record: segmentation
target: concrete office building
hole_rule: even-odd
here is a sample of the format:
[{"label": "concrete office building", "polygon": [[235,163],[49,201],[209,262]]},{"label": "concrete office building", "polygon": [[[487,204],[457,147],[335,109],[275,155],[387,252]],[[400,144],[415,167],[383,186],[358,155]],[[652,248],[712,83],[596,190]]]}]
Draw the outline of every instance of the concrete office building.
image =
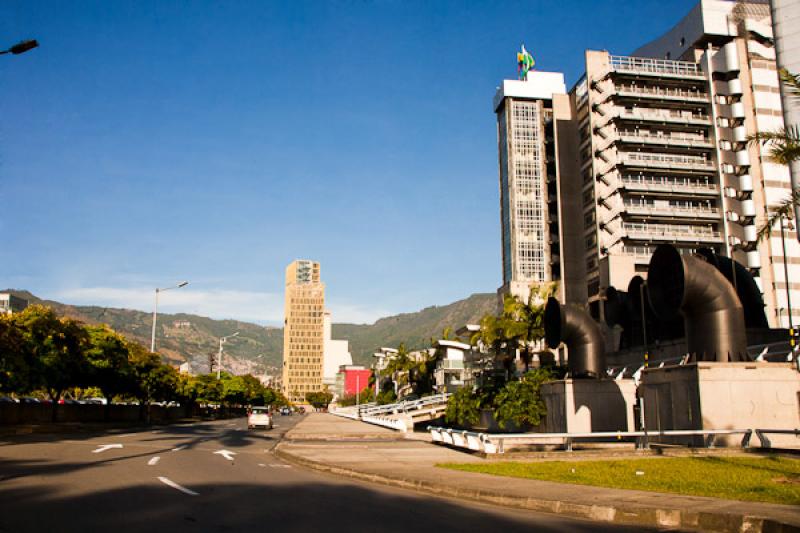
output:
[{"label": "concrete office building", "polygon": [[323,383],[332,393],[336,386],[338,374],[341,366],[353,365],[352,357],[349,351],[349,342],[346,340],[336,340],[332,339],[332,320],[330,310],[325,310],[323,316]]},{"label": "concrete office building", "polygon": [[16,296],[10,293],[0,293],[0,314],[8,314],[8,315],[20,312],[28,306],[28,301],[22,298]]},{"label": "concrete office building", "polygon": [[[774,37],[778,68],[784,68],[794,74],[800,74],[800,3],[795,0],[771,0]],[[796,126],[800,125],[800,103],[783,92],[782,99],[785,124]],[[793,188],[800,188],[800,161],[795,161],[791,166],[791,175]],[[796,206],[795,211],[795,220],[800,220],[800,206]]]},{"label": "concrete office building", "polygon": [[[586,72],[566,97],[552,92],[553,144],[543,168],[551,169],[548,195],[558,206],[546,212],[559,218],[551,222],[545,264],[551,265],[550,279],[562,281],[561,301],[588,301],[594,317],[602,319],[604,291],[612,286],[625,291],[633,275],[645,276],[652,250],[660,243],[671,243],[687,254],[701,247],[710,247],[720,254],[733,257],[752,271],[764,295],[770,325],[788,325],[787,280],[793,303],[794,324],[800,322],[800,283],[789,280],[800,280],[800,250],[794,229],[776,227],[767,239],[757,242],[757,229],[767,218],[768,206],[778,204],[790,191],[789,169],[768,160],[768,148],[747,144],[748,134],[779,129],[784,124],[768,3],[702,0],[685,18],[663,36],[635,51],[633,56],[616,56],[604,51],[586,51]],[[513,197],[513,184],[502,186],[505,156],[501,134],[501,190]],[[784,273],[784,244],[786,248],[788,276]],[[539,73],[530,73],[528,83]]]},{"label": "concrete office building", "polygon": [[493,105],[497,118],[497,135],[498,139],[503,286],[497,291],[500,295],[510,293],[527,302],[532,285],[562,280],[562,276],[559,204],[556,200],[557,174],[554,135],[554,95],[564,96],[566,91],[563,74],[548,72],[529,72],[524,80],[504,80],[495,95]]},{"label": "concrete office building", "polygon": [[324,301],[325,285],[320,280],[320,263],[306,260],[296,260],[289,265],[286,270],[284,340],[282,384],[282,391],[291,402],[304,403],[306,393],[323,390],[324,326]]}]

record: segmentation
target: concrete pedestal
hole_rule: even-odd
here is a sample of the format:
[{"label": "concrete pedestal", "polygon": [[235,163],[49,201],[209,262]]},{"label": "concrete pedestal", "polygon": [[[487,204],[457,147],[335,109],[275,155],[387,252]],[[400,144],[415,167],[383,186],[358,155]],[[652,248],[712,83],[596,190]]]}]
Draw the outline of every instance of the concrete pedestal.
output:
[{"label": "concrete pedestal", "polygon": [[622,431],[631,431],[635,430],[634,409],[636,402],[636,387],[633,380],[621,380],[567,379],[543,384],[541,392],[547,407],[547,413],[543,431],[550,433]]},{"label": "concrete pedestal", "polygon": [[[687,365],[649,369],[643,372],[640,394],[644,397],[645,422],[648,430],[693,429],[800,429],[800,413],[798,401],[800,394],[800,375],[792,363],[729,363],[701,362]],[[800,447],[800,438],[790,435],[768,435],[773,446]],[[703,440],[691,437],[672,437],[661,442],[701,445]],[[741,442],[741,435],[718,439],[717,443],[737,445]],[[759,444],[754,435],[754,445]]]}]

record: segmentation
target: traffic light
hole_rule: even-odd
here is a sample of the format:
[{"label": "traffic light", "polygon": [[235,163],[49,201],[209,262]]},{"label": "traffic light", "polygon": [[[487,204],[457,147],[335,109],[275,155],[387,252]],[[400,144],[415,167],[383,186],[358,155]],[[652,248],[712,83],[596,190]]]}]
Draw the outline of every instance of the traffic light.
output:
[{"label": "traffic light", "polygon": [[800,344],[800,329],[790,328],[789,331],[789,342],[792,349]]}]

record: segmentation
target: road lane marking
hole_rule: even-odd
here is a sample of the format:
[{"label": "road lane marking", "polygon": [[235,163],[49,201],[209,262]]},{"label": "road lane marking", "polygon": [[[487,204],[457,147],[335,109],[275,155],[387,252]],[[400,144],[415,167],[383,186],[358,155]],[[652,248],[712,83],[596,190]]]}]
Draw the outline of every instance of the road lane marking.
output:
[{"label": "road lane marking", "polygon": [[186,494],[194,496],[200,495],[196,492],[181,486],[176,483],[165,477],[158,476],[160,477],[156,478],[163,483],[169,486]]},{"label": "road lane marking", "polygon": [[226,459],[230,461],[233,461],[233,455],[236,455],[236,453],[231,451],[225,450],[220,450],[213,453],[215,454],[222,455]]},{"label": "road lane marking", "polygon": [[110,444],[108,445],[101,445],[96,449],[91,452],[94,453],[100,453],[105,451],[109,449],[118,448],[123,448],[123,444]]},{"label": "road lane marking", "polygon": [[160,458],[161,457],[157,456],[152,458],[147,462],[148,466],[155,466],[159,462]]},{"label": "road lane marking", "polygon": [[266,464],[260,463],[257,465],[260,467],[266,467]]},{"label": "road lane marking", "polygon": [[273,468],[291,468],[291,465],[277,464],[270,464],[269,466]]},{"label": "road lane marking", "polygon": [[173,452],[180,451],[186,448],[188,446],[182,445],[172,449],[171,451]]}]

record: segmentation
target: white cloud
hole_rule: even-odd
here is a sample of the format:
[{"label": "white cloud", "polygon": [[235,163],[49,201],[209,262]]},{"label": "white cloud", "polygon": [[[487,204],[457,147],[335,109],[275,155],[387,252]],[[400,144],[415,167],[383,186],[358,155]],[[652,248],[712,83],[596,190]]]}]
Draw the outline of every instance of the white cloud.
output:
[{"label": "white cloud", "polygon": [[[189,287],[162,292],[159,297],[159,313],[189,313],[219,319],[231,319],[280,326],[283,322],[284,294],[216,289],[208,290],[197,290]],[[49,298],[75,305],[90,305],[133,309],[152,312],[154,301],[154,290],[149,288],[84,287],[58,290]],[[392,314],[390,311],[342,302],[332,301],[326,306],[331,310],[334,323],[372,323],[379,318]]]}]

